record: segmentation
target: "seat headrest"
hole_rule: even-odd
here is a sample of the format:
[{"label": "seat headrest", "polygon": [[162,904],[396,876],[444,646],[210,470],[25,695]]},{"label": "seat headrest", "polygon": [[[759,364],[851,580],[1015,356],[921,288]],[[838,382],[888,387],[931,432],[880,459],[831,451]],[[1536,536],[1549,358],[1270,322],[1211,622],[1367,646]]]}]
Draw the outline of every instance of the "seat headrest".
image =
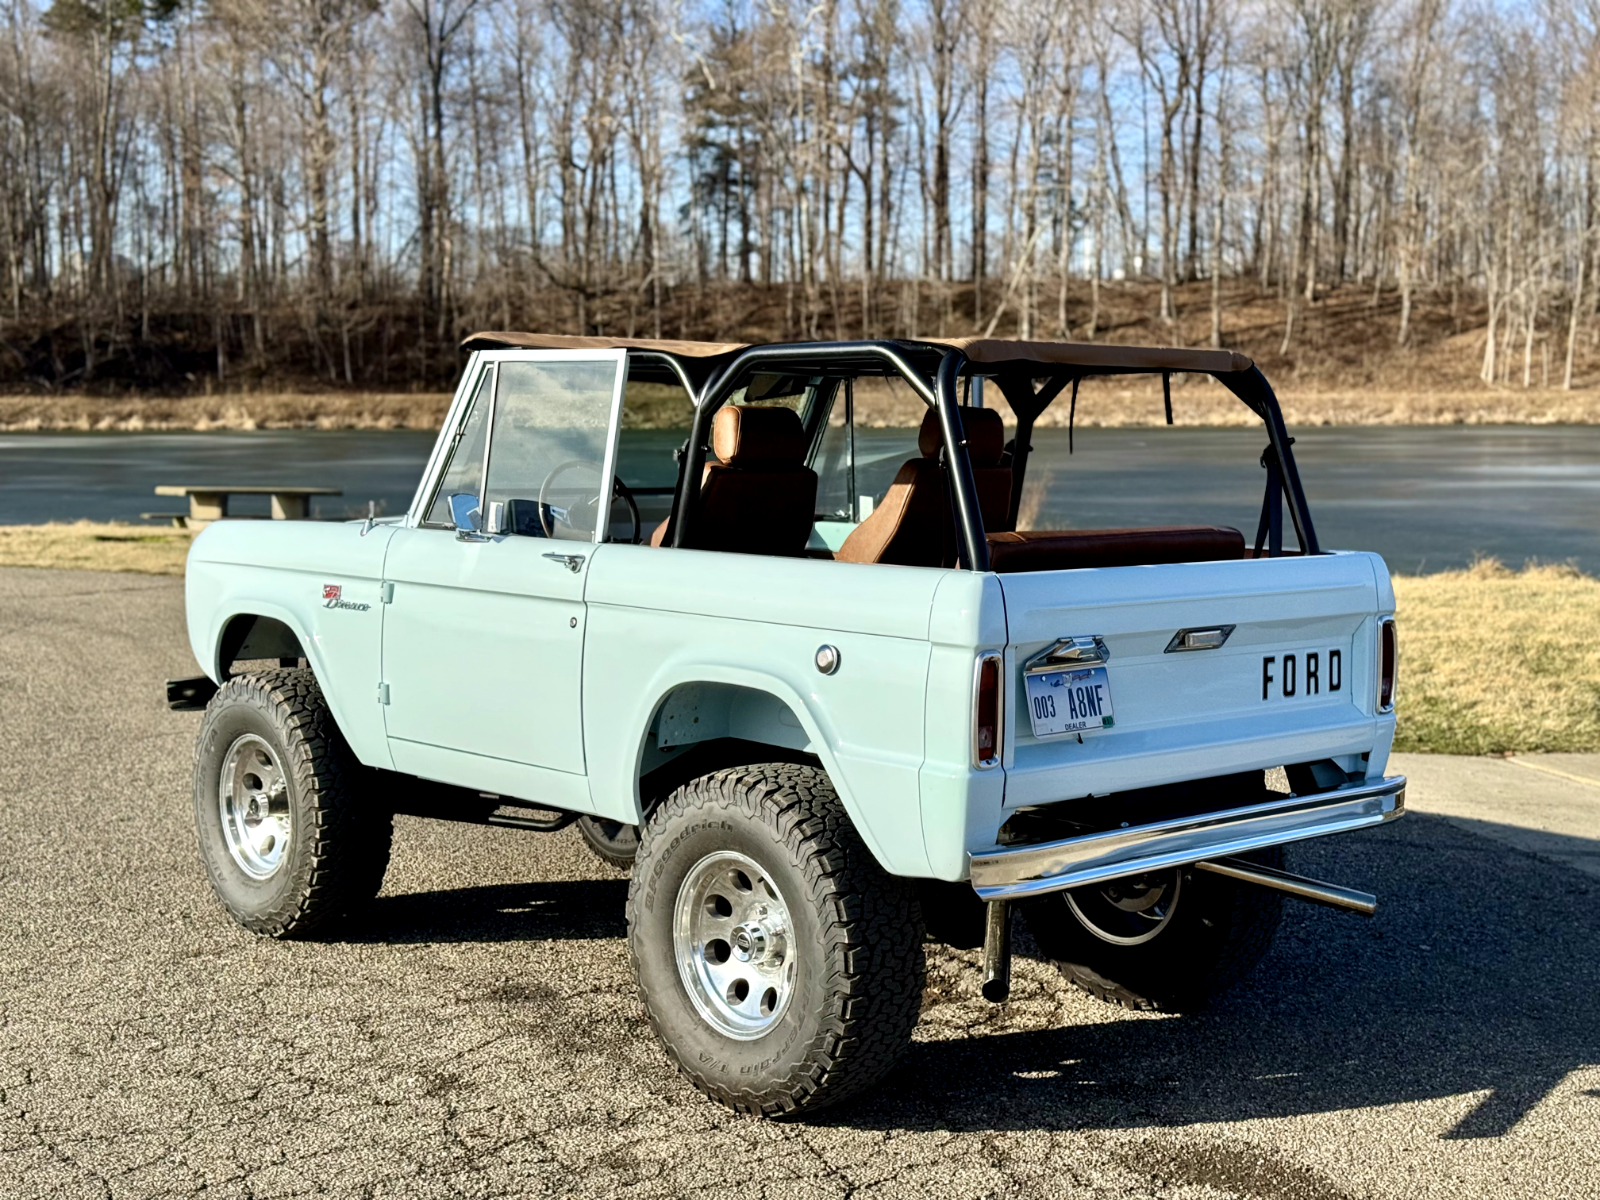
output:
[{"label": "seat headrest", "polygon": [[797,413],[783,406],[738,406],[728,405],[718,411],[713,419],[712,448],[721,462],[732,465],[773,462],[799,464],[804,458],[806,447],[804,427]]},{"label": "seat headrest", "polygon": [[[1003,421],[998,410],[981,408],[961,407],[960,412],[968,446],[969,459],[972,467],[979,469],[999,466],[1004,449],[1005,439]],[[919,432],[918,443],[921,454],[925,457],[937,457],[943,441],[937,410],[930,408],[925,415]]]}]

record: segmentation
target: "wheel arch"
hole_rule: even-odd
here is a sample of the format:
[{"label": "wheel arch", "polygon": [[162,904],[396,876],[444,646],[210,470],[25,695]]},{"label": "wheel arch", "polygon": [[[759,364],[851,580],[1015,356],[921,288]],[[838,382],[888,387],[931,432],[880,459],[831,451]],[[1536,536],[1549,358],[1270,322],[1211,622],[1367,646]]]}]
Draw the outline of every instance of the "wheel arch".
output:
[{"label": "wheel arch", "polygon": [[[636,737],[629,791],[634,820],[642,820],[660,788],[648,785],[651,778],[673,780],[673,760],[683,760],[676,777],[682,781],[719,768],[769,761],[815,762],[828,776],[853,825],[880,865],[892,874],[926,874],[928,869],[919,828],[913,839],[888,837],[892,831],[873,828],[872,814],[839,751],[839,743],[825,710],[813,706],[791,685],[779,677],[739,668],[708,667],[657,680]],[[708,748],[698,765],[694,763],[695,746]]]},{"label": "wheel arch", "polygon": [[228,680],[233,663],[256,658],[303,658],[316,679],[334,723],[362,760],[370,765],[390,766],[385,759],[372,757],[370,750],[364,755],[346,711],[348,701],[333,684],[325,657],[316,638],[307,635],[293,612],[275,604],[257,598],[230,612],[217,622],[215,633],[210,639],[208,665],[213,679],[220,684]]},{"label": "wheel arch", "polygon": [[213,663],[218,681],[227,677],[234,662],[249,659],[280,658],[289,657],[310,659],[305,647],[305,641],[286,619],[250,612],[238,612],[224,620],[216,636]]}]

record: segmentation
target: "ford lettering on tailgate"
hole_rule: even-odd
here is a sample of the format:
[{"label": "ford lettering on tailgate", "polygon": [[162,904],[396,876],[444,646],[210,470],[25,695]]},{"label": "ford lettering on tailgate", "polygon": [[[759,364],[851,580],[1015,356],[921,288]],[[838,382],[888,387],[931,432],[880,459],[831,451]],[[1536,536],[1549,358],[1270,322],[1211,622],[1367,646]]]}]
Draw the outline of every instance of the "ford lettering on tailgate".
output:
[{"label": "ford lettering on tailgate", "polygon": [[1261,700],[1307,698],[1342,692],[1344,663],[1342,649],[1333,648],[1322,650],[1301,650],[1262,657]]}]

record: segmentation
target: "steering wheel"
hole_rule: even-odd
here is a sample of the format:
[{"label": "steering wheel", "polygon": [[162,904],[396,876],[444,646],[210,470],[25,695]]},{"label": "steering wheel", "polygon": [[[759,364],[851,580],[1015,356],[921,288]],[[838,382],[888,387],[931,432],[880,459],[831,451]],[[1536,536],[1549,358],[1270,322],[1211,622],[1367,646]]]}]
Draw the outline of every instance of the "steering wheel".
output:
[{"label": "steering wheel", "polygon": [[[585,459],[571,459],[558,464],[547,474],[540,487],[537,508],[540,524],[545,536],[551,538],[555,537],[551,505],[548,499],[554,481],[564,472],[575,467],[593,467],[592,461]],[[633,526],[629,542],[633,544],[639,544],[642,532],[642,524],[637,503],[631,492],[619,477],[614,476],[612,484],[612,496],[622,499],[628,507]],[[598,509],[602,499],[602,495],[596,494],[572,507],[594,507],[598,525]]]}]

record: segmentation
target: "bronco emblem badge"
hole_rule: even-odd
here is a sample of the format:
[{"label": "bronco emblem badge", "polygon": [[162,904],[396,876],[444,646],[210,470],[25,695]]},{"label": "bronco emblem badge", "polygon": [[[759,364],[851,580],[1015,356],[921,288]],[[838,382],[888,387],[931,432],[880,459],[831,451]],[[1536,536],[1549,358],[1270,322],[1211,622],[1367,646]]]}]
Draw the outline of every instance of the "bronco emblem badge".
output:
[{"label": "bronco emblem badge", "polygon": [[367,603],[344,601],[342,597],[342,585],[324,584],[322,589],[323,607],[331,609],[340,609],[363,612],[369,610],[371,605]]}]

